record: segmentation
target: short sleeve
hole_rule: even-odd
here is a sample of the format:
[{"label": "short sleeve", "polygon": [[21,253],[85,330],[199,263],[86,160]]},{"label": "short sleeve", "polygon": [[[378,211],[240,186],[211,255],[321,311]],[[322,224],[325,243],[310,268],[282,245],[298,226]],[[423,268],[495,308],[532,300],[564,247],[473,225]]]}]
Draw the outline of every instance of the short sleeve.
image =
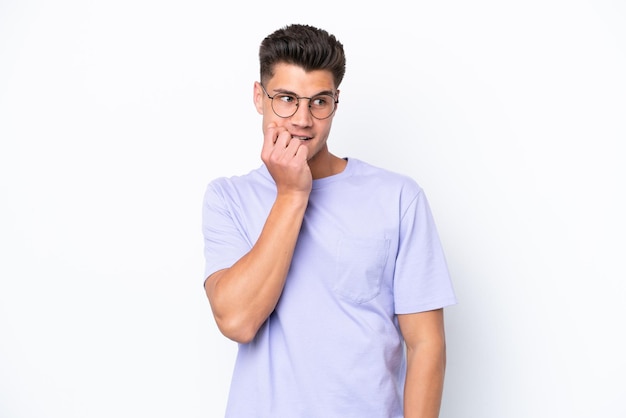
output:
[{"label": "short sleeve", "polygon": [[204,240],[205,272],[204,279],[219,270],[230,267],[253,246],[242,231],[232,205],[217,180],[207,186],[203,199],[202,216],[202,229]]},{"label": "short sleeve", "polygon": [[415,198],[410,202],[401,219],[400,239],[394,277],[394,293],[395,313],[404,314],[420,312],[441,308],[456,303],[456,299],[442,246],[438,234],[428,202],[423,190],[419,188]]}]

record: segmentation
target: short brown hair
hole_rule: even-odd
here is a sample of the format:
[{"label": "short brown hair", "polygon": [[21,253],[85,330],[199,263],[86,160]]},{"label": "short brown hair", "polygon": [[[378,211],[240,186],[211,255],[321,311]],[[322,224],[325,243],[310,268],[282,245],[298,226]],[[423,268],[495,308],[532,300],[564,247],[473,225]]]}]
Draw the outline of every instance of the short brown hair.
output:
[{"label": "short brown hair", "polygon": [[273,70],[276,63],[287,63],[302,67],[305,71],[322,70],[329,70],[333,75],[335,87],[339,87],[345,73],[346,65],[346,59],[342,43],[337,40],[335,36],[322,29],[308,25],[292,24],[279,29],[266,37],[262,42],[259,51],[260,71],[261,83],[265,82],[274,75]]}]

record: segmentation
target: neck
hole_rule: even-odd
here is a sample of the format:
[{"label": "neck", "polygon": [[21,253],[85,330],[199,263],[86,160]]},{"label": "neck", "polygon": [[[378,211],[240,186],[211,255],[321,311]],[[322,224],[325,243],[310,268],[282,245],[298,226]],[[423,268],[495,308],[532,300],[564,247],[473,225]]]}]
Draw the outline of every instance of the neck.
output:
[{"label": "neck", "polygon": [[310,167],[313,179],[319,179],[341,173],[345,168],[347,164],[346,160],[338,157],[330,153],[327,153],[323,155],[318,154],[313,159],[309,160],[309,167]]}]

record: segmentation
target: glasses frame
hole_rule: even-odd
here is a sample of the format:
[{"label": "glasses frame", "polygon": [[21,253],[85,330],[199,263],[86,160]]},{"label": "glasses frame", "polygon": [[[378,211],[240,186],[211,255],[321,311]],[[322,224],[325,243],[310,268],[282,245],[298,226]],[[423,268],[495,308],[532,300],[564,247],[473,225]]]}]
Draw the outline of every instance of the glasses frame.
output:
[{"label": "glasses frame", "polygon": [[[330,118],[335,112],[338,106],[336,106],[339,102],[338,98],[333,95],[324,93],[316,96],[310,97],[303,97],[293,94],[278,93],[271,97],[263,85],[264,84],[259,83],[263,91],[266,95],[271,101],[271,108],[275,115],[281,118],[290,118],[298,111],[301,98],[302,99],[309,99],[308,110],[312,117],[318,120],[324,120]],[[330,96],[333,100],[334,106],[332,112],[327,116],[323,118],[316,117],[313,113],[311,109],[311,100],[314,98],[323,95]],[[276,96],[281,94],[295,97],[297,101],[296,106],[294,111],[291,115],[287,116],[283,116],[277,113],[273,105],[273,101]]]}]

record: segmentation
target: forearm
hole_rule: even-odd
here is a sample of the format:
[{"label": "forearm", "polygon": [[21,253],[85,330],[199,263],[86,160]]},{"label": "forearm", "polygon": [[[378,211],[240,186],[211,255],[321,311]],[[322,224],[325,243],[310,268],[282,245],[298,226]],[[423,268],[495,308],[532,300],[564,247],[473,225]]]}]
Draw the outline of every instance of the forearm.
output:
[{"label": "forearm", "polygon": [[258,240],[250,251],[228,269],[222,270],[209,277],[205,283],[205,287],[217,325],[225,336],[239,342],[248,342],[253,338],[259,328],[274,309],[280,297],[291,262],[308,199],[301,196],[278,196],[271,210]]},{"label": "forearm", "polygon": [[404,392],[404,418],[438,418],[441,404],[446,362],[445,343],[440,344],[436,344],[419,346],[413,349],[409,348],[407,352],[407,373]]}]

